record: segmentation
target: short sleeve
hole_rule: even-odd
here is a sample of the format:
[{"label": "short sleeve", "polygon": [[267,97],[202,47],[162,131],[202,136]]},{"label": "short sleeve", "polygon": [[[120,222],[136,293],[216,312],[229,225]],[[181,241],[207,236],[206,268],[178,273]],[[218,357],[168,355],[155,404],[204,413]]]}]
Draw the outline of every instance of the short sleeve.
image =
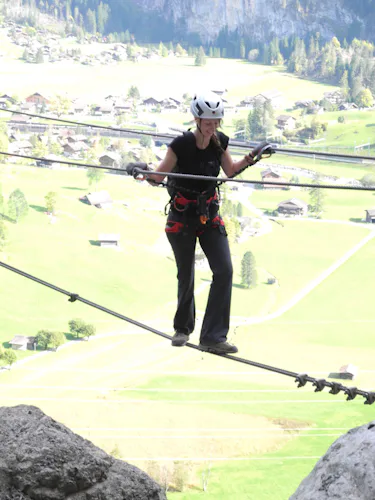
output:
[{"label": "short sleeve", "polygon": [[223,133],[222,132],[218,132],[218,136],[221,146],[224,151],[227,149],[229,141],[229,137]]},{"label": "short sleeve", "polygon": [[187,142],[190,142],[188,138],[188,134],[184,135],[182,135],[174,138],[170,144],[168,145],[179,159],[183,154],[186,149]]}]

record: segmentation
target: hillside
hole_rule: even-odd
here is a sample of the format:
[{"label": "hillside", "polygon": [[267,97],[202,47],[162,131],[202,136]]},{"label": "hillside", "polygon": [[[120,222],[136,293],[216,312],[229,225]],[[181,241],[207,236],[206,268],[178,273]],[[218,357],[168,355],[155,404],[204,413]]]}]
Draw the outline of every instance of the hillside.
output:
[{"label": "hillside", "polygon": [[43,3],[32,0],[2,0],[0,4],[7,15],[20,15],[35,21],[39,9],[69,23],[73,20],[78,27],[84,28],[93,33],[98,32],[103,34],[124,32],[128,30],[142,42],[177,41],[220,45],[236,41],[243,37],[248,45],[267,43],[274,37],[307,37],[313,33],[319,32],[324,40],[336,36],[343,39],[363,38],[374,41],[375,32],[373,26],[374,15],[371,0],[363,0],[355,2],[348,0],[271,0],[189,0],[93,0],[47,0]]}]

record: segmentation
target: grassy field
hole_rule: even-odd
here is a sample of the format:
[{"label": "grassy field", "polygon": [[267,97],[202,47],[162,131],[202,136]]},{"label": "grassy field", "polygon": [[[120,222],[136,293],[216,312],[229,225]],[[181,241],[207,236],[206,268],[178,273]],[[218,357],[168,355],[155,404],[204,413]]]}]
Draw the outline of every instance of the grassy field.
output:
[{"label": "grassy field", "polygon": [[[157,459],[170,470],[174,462],[183,460],[188,490],[183,493],[169,493],[168,498],[180,500],[201,497],[224,500],[233,495],[237,499],[285,500],[335,439],[348,429],[373,419],[373,409],[362,404],[362,397],[347,403],[342,395],[333,397],[326,393],[315,394],[310,387],[296,389],[292,380],[186,349],[172,350],[166,342],[129,326],[118,335],[74,344],[60,351],[29,362],[1,375],[1,404],[35,404],[55,418],[109,452],[115,450],[125,459],[149,471]],[[370,289],[373,279],[367,270],[373,259],[375,245],[373,241],[288,313],[276,320],[238,329],[236,339],[242,356],[319,377],[325,377],[347,362],[352,362],[361,369],[355,384],[362,388],[370,388],[374,385],[372,333],[374,321],[371,295],[362,292]],[[201,475],[210,465],[211,471],[207,493],[202,492]]]}]

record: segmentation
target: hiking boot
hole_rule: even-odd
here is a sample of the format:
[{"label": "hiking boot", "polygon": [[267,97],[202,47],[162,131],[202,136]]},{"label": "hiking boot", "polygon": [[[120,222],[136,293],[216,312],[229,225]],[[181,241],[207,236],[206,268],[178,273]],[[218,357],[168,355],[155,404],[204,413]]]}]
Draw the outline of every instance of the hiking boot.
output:
[{"label": "hiking boot", "polygon": [[182,332],[180,332],[176,331],[172,339],[172,346],[183,346],[187,343],[189,339],[189,335]]},{"label": "hiking boot", "polygon": [[226,341],[224,342],[209,344],[204,344],[200,343],[199,348],[200,350],[216,354],[230,354],[237,353],[239,349],[235,346]]}]

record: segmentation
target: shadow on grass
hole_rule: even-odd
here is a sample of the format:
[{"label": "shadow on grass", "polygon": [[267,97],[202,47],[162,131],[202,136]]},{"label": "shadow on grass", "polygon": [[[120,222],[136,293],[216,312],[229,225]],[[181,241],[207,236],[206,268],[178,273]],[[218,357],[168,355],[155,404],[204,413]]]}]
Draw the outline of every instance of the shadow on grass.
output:
[{"label": "shadow on grass", "polygon": [[95,246],[101,247],[100,246],[100,242],[97,240],[89,240],[90,244],[90,245]]},{"label": "shadow on grass", "polygon": [[69,332],[64,332],[64,334],[67,340],[69,341],[73,341],[82,340],[82,338],[78,337],[75,335]]},{"label": "shadow on grass", "polygon": [[38,205],[34,205],[30,204],[29,207],[36,211],[41,213],[45,213],[47,212],[46,208]]},{"label": "shadow on grass", "polygon": [[85,191],[86,190],[85,188],[73,187],[68,187],[64,186],[61,188],[71,190],[81,191]]},{"label": "shadow on grass", "polygon": [[0,214],[0,220],[5,220],[11,223],[15,224],[17,221],[11,218],[4,214]]},{"label": "shadow on grass", "polygon": [[356,223],[364,223],[365,221],[364,219],[360,218],[349,218],[350,221]]}]

